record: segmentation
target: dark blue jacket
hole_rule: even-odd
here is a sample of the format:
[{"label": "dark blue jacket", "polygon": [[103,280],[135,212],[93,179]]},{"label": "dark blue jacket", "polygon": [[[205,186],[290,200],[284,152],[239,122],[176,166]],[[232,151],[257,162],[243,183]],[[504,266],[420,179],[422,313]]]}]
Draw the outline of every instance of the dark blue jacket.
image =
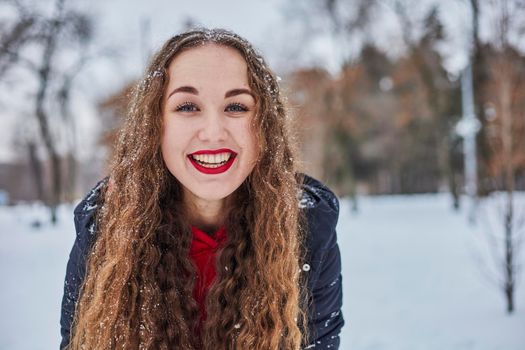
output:
[{"label": "dark blue jacket", "polygon": [[[308,286],[312,294],[311,306],[309,312],[309,318],[310,342],[303,349],[338,349],[340,342],[339,334],[345,322],[342,313],[342,283],[340,250],[337,243],[336,228],[339,212],[339,201],[332,191],[316,179],[306,175],[302,188],[299,202],[299,206],[307,211],[309,230],[307,241],[308,250],[306,263],[302,267],[303,273],[308,274]],[[101,188],[106,185],[106,180],[101,180],[74,209],[74,217],[76,232],[76,238],[70,254],[66,272],[60,322],[62,339],[60,349],[64,348],[69,342],[70,330],[79,293],[79,289],[85,275],[86,265],[86,257],[94,240],[96,232],[94,217]]]}]

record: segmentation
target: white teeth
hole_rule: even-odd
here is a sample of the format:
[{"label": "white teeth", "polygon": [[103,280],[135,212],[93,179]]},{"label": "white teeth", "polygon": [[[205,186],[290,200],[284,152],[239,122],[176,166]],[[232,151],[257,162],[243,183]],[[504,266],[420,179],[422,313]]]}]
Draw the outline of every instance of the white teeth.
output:
[{"label": "white teeth", "polygon": [[198,161],[210,164],[219,164],[224,162],[228,160],[232,154],[227,152],[224,153],[223,153],[212,155],[208,154],[202,155],[192,155],[193,158]]},{"label": "white teeth", "polygon": [[215,168],[219,167],[223,165],[232,157],[233,157],[233,154],[228,152],[218,154],[214,155],[208,154],[192,155],[191,157],[201,165],[201,166],[209,168]]}]

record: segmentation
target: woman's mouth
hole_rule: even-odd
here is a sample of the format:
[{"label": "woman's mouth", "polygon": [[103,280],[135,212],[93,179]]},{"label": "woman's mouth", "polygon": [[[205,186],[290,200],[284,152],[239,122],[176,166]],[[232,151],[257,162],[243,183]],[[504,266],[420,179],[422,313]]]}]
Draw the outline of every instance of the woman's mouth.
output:
[{"label": "woman's mouth", "polygon": [[188,155],[189,160],[194,166],[198,170],[203,173],[208,174],[218,174],[227,171],[232,165],[236,158],[236,154],[229,152],[223,152],[215,154],[192,154]]},{"label": "woman's mouth", "polygon": [[224,153],[214,154],[196,154],[190,155],[193,159],[201,165],[206,167],[213,168],[223,165],[233,156],[233,153],[225,152]]}]

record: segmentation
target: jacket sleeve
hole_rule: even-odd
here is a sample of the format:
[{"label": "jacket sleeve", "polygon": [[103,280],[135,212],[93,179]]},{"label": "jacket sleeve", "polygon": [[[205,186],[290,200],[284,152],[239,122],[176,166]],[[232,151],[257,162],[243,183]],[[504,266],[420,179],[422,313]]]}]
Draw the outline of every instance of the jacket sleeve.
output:
[{"label": "jacket sleeve", "polygon": [[67,264],[64,285],[64,293],[62,298],[60,323],[61,329],[61,338],[60,349],[62,350],[69,344],[71,327],[74,316],[76,304],[79,297],[79,292],[86,273],[86,264],[88,252],[94,240],[95,226],[95,215],[100,187],[103,185],[103,180],[78,204],[74,211],[74,219],[76,234],[75,240],[70,252]]},{"label": "jacket sleeve", "polygon": [[303,198],[304,205],[309,208],[309,217],[312,243],[310,242],[312,271],[310,288],[311,292],[309,316],[309,341],[303,349],[339,349],[340,343],[339,335],[345,323],[342,311],[343,298],[342,281],[342,271],[341,256],[337,238],[336,226],[339,218],[339,201],[336,195],[327,187],[316,179],[307,176],[306,194]]}]

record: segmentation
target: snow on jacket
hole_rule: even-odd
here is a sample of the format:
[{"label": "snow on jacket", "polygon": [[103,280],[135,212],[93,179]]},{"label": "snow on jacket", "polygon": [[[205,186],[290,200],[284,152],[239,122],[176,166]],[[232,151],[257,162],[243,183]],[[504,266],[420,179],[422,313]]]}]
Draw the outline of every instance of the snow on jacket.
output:
[{"label": "snow on jacket", "polygon": [[[309,233],[306,238],[306,245],[308,249],[306,262],[302,267],[302,273],[308,274],[307,285],[312,294],[309,312],[309,324],[310,340],[303,349],[338,349],[340,344],[339,333],[345,323],[342,312],[342,283],[340,250],[337,241],[336,229],[339,213],[339,201],[333,192],[321,182],[305,174],[305,179],[301,189],[298,205],[306,210],[308,221]],[[97,201],[102,187],[106,185],[107,178],[98,183],[77,206],[74,211],[74,219],[76,231],[76,238],[70,253],[66,271],[60,321],[62,341],[59,348],[62,349],[69,343],[71,326],[79,293],[79,289],[84,279],[86,268],[86,258],[96,235],[96,229],[94,215],[97,209]]]}]

